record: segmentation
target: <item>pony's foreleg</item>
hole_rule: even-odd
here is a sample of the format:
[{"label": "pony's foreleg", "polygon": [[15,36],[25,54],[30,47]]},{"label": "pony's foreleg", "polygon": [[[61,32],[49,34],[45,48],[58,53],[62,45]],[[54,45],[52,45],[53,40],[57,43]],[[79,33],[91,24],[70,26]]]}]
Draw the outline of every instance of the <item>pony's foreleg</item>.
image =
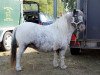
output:
[{"label": "pony's foreleg", "polygon": [[58,63],[58,56],[56,51],[54,51],[54,55],[53,64],[54,67],[58,67],[59,66]]},{"label": "pony's foreleg", "polygon": [[17,53],[16,62],[16,69],[17,71],[21,71],[22,69],[20,63],[21,62],[21,58],[25,48],[24,45],[21,45],[20,47],[19,45],[19,49]]},{"label": "pony's foreleg", "polygon": [[65,60],[64,62],[66,50],[61,50],[60,53],[60,66],[62,69],[66,69],[67,67],[65,64]]}]

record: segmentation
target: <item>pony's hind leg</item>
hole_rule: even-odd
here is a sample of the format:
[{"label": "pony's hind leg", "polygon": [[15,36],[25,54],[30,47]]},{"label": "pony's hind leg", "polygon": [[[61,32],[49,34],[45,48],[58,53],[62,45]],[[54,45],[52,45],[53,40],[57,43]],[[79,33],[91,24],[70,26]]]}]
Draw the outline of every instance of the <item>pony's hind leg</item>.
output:
[{"label": "pony's hind leg", "polygon": [[58,56],[56,51],[54,51],[54,55],[53,64],[54,67],[58,67],[59,66],[58,61]]},{"label": "pony's hind leg", "polygon": [[60,51],[60,66],[62,69],[66,69],[67,67],[65,64],[65,60],[64,62],[65,58],[65,56],[66,50],[64,49]]},{"label": "pony's hind leg", "polygon": [[16,69],[17,71],[21,71],[22,69],[20,64],[22,55],[25,50],[25,46],[23,45],[19,45],[19,50],[17,51],[16,64]]}]

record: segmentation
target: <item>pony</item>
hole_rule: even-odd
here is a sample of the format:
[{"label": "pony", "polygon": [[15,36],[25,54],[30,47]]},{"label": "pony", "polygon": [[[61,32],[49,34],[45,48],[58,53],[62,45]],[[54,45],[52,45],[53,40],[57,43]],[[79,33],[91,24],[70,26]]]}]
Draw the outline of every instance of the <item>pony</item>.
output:
[{"label": "pony", "polygon": [[[65,64],[64,58],[65,60],[65,54],[69,45],[71,39],[72,33],[76,30],[81,32],[85,30],[85,26],[83,22],[83,16],[84,16],[82,11],[78,10],[75,10],[71,12],[68,12],[63,15],[52,24],[50,25],[45,26],[34,23],[29,22],[25,22],[20,25],[14,29],[12,36],[11,53],[11,64],[14,65],[15,63],[15,68],[17,71],[21,71],[22,69],[20,62],[21,60],[22,55],[26,48],[30,46],[28,45],[32,45],[34,49],[39,50],[37,51],[49,52],[53,51],[54,52],[53,65],[54,67],[58,67],[58,66],[63,69],[65,69],[68,67]],[[58,63],[58,62],[58,57],[59,55],[60,63]],[[18,46],[18,51],[16,50],[17,48]]]}]

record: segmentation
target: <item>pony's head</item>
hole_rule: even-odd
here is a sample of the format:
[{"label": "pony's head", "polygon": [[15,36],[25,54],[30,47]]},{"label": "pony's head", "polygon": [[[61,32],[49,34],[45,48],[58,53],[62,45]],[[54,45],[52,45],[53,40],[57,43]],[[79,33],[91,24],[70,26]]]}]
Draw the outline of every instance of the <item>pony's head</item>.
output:
[{"label": "pony's head", "polygon": [[85,29],[85,27],[83,18],[84,16],[82,11],[74,9],[72,13],[72,20],[71,25],[76,29],[74,30],[80,31],[84,31]]}]

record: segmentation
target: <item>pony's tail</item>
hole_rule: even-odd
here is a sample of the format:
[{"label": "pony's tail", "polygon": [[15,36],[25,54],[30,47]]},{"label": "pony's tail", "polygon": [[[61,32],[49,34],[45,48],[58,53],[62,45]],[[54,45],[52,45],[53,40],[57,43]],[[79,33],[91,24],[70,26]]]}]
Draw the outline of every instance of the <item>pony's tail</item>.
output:
[{"label": "pony's tail", "polygon": [[16,59],[16,55],[17,45],[16,36],[16,32],[17,28],[15,28],[12,34],[12,38],[11,47],[11,66],[15,66]]}]

